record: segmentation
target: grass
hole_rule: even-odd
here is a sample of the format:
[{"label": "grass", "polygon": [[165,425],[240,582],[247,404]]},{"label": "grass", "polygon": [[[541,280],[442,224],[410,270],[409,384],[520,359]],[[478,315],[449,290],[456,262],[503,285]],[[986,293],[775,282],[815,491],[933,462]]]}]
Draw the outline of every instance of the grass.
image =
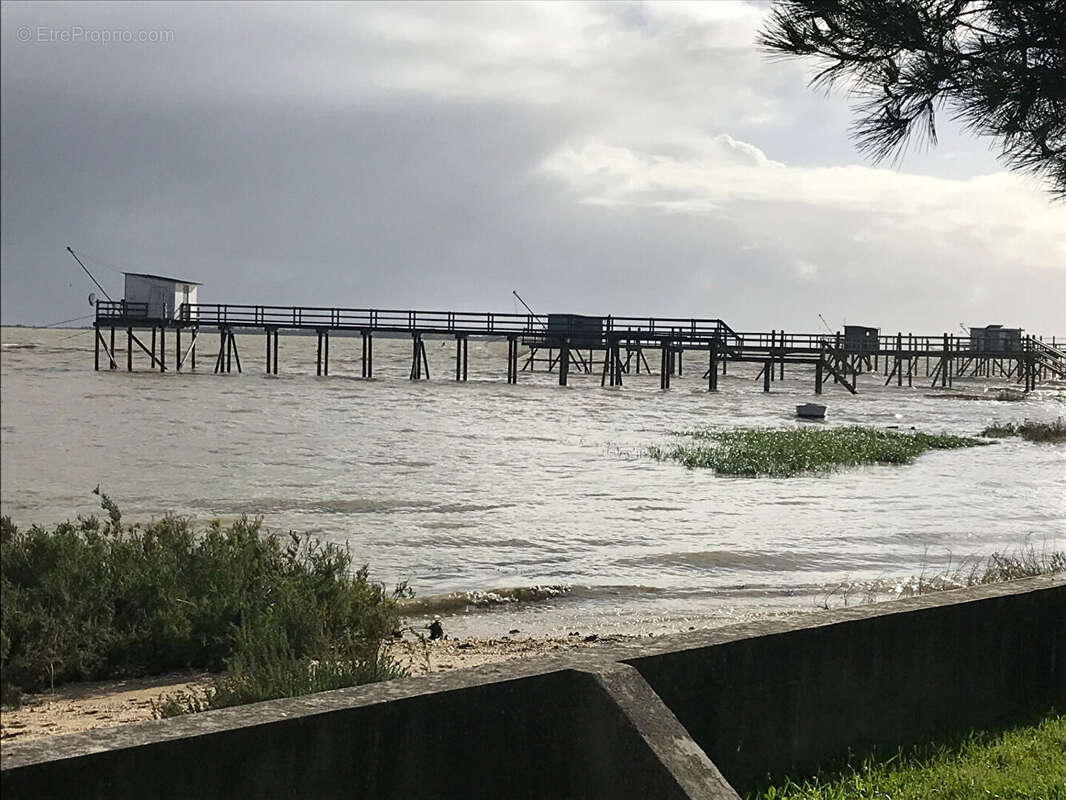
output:
[{"label": "grass", "polygon": [[1009,423],[1003,424],[995,423],[985,428],[980,435],[989,438],[1000,438],[1020,436],[1028,441],[1044,443],[1059,443],[1066,442],[1066,419],[1060,418],[1053,422],[1040,422],[1026,421],[1020,424]]},{"label": "grass", "polygon": [[1031,545],[1016,553],[1010,554],[993,553],[983,564],[979,562],[970,569],[966,585],[980,585],[1042,575],[1066,572],[1066,552],[1056,552],[1037,551]]},{"label": "grass", "polygon": [[210,685],[203,689],[163,694],[151,703],[154,718],[164,718],[285,697],[292,697],[364,684],[399,676],[403,671],[385,661],[379,652],[376,658],[366,654],[364,643],[350,633],[328,642],[314,651],[314,657],[299,654],[273,624],[260,622],[238,628],[235,652],[226,662],[226,672],[212,679]]},{"label": "grass", "polygon": [[694,431],[685,433],[694,440],[671,448],[651,448],[649,452],[654,458],[675,460],[691,468],[709,468],[720,474],[753,477],[791,477],[802,473],[825,471],[863,464],[907,464],[927,450],[970,447],[982,444],[980,440],[967,437],[896,432],[865,427],[828,428],[742,429],[727,431]]},{"label": "grass", "polygon": [[1038,576],[1066,573],[1066,552],[1043,549],[1038,551],[1031,543],[1013,552],[995,552],[989,556],[964,559],[956,566],[934,572],[923,571],[919,574],[901,581],[879,579],[875,581],[845,582],[829,587],[818,604],[827,610],[838,600],[844,607],[855,603],[871,603],[890,598],[921,596],[937,592]]},{"label": "grass", "polygon": [[957,739],[898,751],[887,758],[869,758],[861,763],[799,781],[787,780],[752,796],[758,800],[974,800],[981,798],[1008,800],[1060,800],[1066,797],[1066,716],[1052,713],[1035,723],[996,732],[974,732]]},{"label": "grass", "polygon": [[366,567],[353,570],[351,554],[344,548],[291,534],[285,539],[261,533],[259,521],[244,518],[224,528],[218,523],[197,532],[186,518],[169,517],[146,525],[124,525],[119,508],[105,495],[101,501],[108,518],[87,517],[48,529],[36,526],[20,530],[7,516],[0,520],[0,701],[17,705],[22,691],[36,692],[67,682],[157,674],[185,667],[227,670],[224,697],[264,699],[326,682],[365,682],[399,674],[382,647],[400,622],[399,600],[409,593],[403,585],[392,591],[370,581]]}]

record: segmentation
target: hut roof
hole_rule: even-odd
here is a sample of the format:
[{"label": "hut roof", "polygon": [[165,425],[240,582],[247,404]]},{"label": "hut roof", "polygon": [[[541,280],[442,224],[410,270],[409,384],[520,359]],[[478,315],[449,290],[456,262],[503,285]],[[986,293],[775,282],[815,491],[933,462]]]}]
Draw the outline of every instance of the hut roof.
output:
[{"label": "hut roof", "polygon": [[129,275],[175,283],[180,283],[194,285],[203,285],[201,282],[185,279],[176,278],[147,273],[125,272],[122,274],[129,276]]}]

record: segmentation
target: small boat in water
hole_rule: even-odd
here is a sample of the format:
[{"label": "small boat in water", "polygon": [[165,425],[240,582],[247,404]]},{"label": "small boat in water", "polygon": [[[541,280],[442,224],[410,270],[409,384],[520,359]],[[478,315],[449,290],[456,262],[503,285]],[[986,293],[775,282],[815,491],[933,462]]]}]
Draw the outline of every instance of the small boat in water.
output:
[{"label": "small boat in water", "polygon": [[827,406],[813,403],[806,403],[796,406],[796,416],[809,419],[824,419],[826,415]]}]

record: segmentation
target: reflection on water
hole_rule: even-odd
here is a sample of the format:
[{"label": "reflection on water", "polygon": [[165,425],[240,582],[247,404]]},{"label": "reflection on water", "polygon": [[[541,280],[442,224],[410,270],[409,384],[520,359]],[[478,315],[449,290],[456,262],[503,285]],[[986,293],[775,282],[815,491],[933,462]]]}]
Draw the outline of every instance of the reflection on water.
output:
[{"label": "reflection on water", "polygon": [[[628,375],[625,387],[600,389],[598,377],[571,373],[572,386],[559,388],[553,375],[521,373],[518,386],[506,385],[506,342],[470,343],[470,384],[453,383],[454,343],[427,341],[432,382],[409,382],[410,341],[380,339],[375,345],[375,381],[358,380],[360,340],[332,337],[330,377],[314,378],[315,338],[281,337],[279,377],[263,375],[263,337],[239,336],[245,375],[165,374],[142,372],[92,372],[91,332],[3,330],[2,510],[19,522],[51,522],[96,511],[90,490],[99,483],[133,520],[177,512],[205,519],[261,513],[270,529],[295,530],[346,543],[380,580],[408,580],[422,600],[417,613],[448,613],[454,632],[559,631],[589,628],[677,629],[815,605],[827,589],[843,581],[897,580],[960,558],[1023,545],[1066,549],[1066,448],[1007,440],[991,447],[927,453],[911,466],[866,468],[825,476],[772,480],[725,478],[644,457],[645,448],[693,426],[792,425],[794,405],[812,399],[813,376],[796,371],[765,396],[752,371],[734,365],[711,396],[692,356],[670,392],[659,392],[657,375]],[[859,396],[828,388],[829,424],[899,425],[934,432],[974,434],[992,420],[1054,419],[1066,412],[1061,385],[1020,404],[927,398],[928,388],[884,388],[876,375],[861,378]],[[982,392],[985,384],[960,380],[954,391]],[[199,364],[213,363],[205,346]]]}]

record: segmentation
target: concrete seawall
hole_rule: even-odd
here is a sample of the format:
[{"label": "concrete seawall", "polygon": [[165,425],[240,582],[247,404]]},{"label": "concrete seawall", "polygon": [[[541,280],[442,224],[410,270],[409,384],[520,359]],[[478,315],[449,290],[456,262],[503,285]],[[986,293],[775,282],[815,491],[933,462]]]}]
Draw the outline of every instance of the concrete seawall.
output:
[{"label": "concrete seawall", "polygon": [[762,777],[811,774],[826,760],[847,753],[918,742],[942,733],[993,726],[1050,707],[1066,708],[1066,585],[1022,581],[825,615],[826,622],[782,631],[780,623],[708,634],[706,644],[625,660],[637,669],[736,788],[744,792]]},{"label": "concrete seawall", "polygon": [[853,751],[918,742],[934,734],[991,725],[1066,704],[1066,577],[1031,579],[858,608],[625,644],[608,650],[502,664],[37,741],[5,744],[0,761],[3,791],[15,797],[139,797],[594,798],[736,798],[766,775],[806,774],[828,759]]}]

